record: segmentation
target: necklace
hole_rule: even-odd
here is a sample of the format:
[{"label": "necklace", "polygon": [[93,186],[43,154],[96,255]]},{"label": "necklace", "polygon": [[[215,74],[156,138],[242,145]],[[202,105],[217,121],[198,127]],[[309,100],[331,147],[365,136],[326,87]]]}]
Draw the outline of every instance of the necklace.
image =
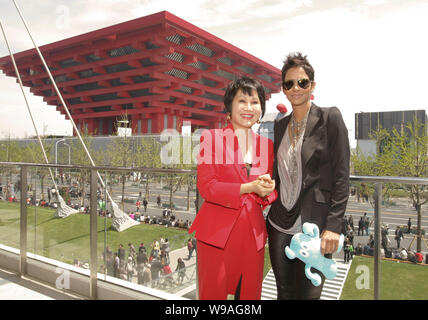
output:
[{"label": "necklace", "polygon": [[297,144],[297,143],[304,131],[306,126],[306,121],[308,116],[307,112],[305,116],[301,121],[296,121],[294,114],[292,115],[291,120],[290,132],[292,144],[294,148]]},{"label": "necklace", "polygon": [[294,186],[298,180],[298,172],[297,155],[296,153],[299,140],[305,131],[308,113],[307,113],[303,119],[299,122],[294,118],[294,114],[292,115],[290,125],[290,134],[291,140],[290,138],[291,145],[289,151],[290,161],[288,169],[289,169],[289,176],[292,183]]}]

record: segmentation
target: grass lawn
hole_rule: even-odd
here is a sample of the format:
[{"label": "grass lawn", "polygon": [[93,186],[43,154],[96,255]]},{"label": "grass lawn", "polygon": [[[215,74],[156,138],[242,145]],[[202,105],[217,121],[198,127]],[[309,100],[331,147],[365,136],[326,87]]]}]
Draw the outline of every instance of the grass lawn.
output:
[{"label": "grass lawn", "polygon": [[271,264],[269,252],[268,246],[265,247],[264,263],[264,267],[263,280],[271,268]]},{"label": "grass lawn", "polygon": [[[380,286],[380,298],[384,300],[424,300],[428,299],[428,267],[426,266],[381,260],[381,268],[380,273],[381,277]],[[372,258],[355,256],[348,274],[340,299],[343,300],[373,300],[374,296],[374,259]],[[367,283],[369,283],[368,289],[362,288],[364,271],[360,270],[370,270],[368,273],[369,277]]]},{"label": "grass lawn", "polygon": [[[28,214],[28,224],[27,245],[28,251],[50,258],[72,264],[75,259],[88,262],[90,258],[89,248],[90,244],[89,240],[89,214],[75,214],[63,219],[52,218],[55,210],[44,208],[29,206],[27,210]],[[156,225],[141,224],[121,232],[117,232],[111,229],[111,219],[107,219],[106,228],[107,246],[116,253],[120,243],[128,253],[128,243],[132,243],[138,251],[139,243],[143,242],[149,251],[153,241],[161,237],[168,238],[171,251],[185,246],[188,238],[187,230],[175,228],[168,228]],[[0,202],[0,243],[12,247],[19,248],[19,217],[19,203],[12,203]],[[104,217],[98,217],[98,247],[99,265],[103,263],[101,256],[104,249]]]}]

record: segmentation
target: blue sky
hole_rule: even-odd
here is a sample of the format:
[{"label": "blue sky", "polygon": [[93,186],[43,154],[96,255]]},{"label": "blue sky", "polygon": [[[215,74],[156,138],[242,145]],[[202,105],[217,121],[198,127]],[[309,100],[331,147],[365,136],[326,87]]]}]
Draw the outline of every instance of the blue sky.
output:
[{"label": "blue sky", "polygon": [[[166,10],[182,18],[265,61],[281,69],[283,59],[289,52],[300,51],[306,54],[315,69],[315,79],[317,83],[314,102],[321,106],[336,106],[341,110],[350,134],[351,146],[355,146],[354,135],[354,113],[362,112],[427,109],[425,93],[426,89],[428,65],[428,45],[426,40],[428,27],[428,0],[345,0],[303,0],[269,1],[249,0],[245,1],[183,0],[146,0],[42,1],[17,0],[37,42],[41,45],[160,11]],[[21,92],[15,80],[0,73],[0,137],[9,136],[22,137],[34,134]],[[47,106],[40,97],[33,97],[27,89],[39,132],[58,134],[72,134],[71,124],[51,106]],[[0,18],[7,32],[14,53],[33,47],[11,0],[1,0]],[[267,104],[268,111],[274,111],[277,103],[282,102],[289,105],[283,93],[273,96]],[[4,39],[0,37],[0,57],[8,54]]]}]

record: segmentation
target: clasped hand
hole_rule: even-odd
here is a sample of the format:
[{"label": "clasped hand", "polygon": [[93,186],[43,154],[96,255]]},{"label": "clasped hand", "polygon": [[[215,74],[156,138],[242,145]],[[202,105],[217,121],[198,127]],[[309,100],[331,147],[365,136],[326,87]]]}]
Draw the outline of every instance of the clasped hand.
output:
[{"label": "clasped hand", "polygon": [[269,195],[275,188],[275,181],[271,178],[269,174],[265,174],[260,176],[255,180],[246,184],[241,185],[241,194],[246,193],[255,193],[261,197],[263,198]]}]

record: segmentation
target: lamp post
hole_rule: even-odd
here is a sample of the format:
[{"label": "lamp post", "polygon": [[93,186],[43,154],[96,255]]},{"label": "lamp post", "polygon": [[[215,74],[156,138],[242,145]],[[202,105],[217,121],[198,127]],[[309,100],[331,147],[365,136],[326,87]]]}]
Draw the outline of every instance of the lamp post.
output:
[{"label": "lamp post", "polygon": [[68,155],[68,164],[71,165],[71,146],[68,144],[64,142],[63,144],[67,146],[69,150]]},{"label": "lamp post", "polygon": [[[58,143],[65,141],[65,138],[58,140],[55,144],[55,164],[59,163],[57,161],[57,147]],[[58,170],[56,167],[56,172],[55,177],[59,176],[58,175]]]}]

